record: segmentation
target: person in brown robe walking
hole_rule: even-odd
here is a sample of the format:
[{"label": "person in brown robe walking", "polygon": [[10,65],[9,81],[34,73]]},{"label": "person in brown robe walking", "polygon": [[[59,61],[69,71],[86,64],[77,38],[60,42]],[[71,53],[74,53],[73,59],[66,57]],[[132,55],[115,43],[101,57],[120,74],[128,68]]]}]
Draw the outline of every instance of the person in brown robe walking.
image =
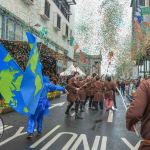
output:
[{"label": "person in brown robe walking", "polygon": [[110,109],[112,109],[113,104],[113,100],[114,96],[113,93],[116,89],[116,85],[112,80],[111,82],[111,78],[112,77],[108,76],[107,75],[106,80],[104,84],[105,92],[106,107],[106,111],[108,111]]},{"label": "person in brown robe walking", "polygon": [[95,93],[94,84],[96,82],[96,78],[97,74],[95,73],[92,74],[91,85],[91,94],[89,104],[89,108],[92,108],[93,107],[94,93]]},{"label": "person in brown robe walking", "polygon": [[79,83],[79,89],[78,93],[80,104],[80,112],[84,112],[83,108],[86,95],[86,88],[87,86],[86,79],[84,79],[81,77],[80,76]]},{"label": "person in brown robe walking", "polygon": [[84,106],[85,106],[87,102],[91,95],[91,76],[87,76],[87,79],[86,77],[85,81],[87,85],[85,89],[86,97],[85,96]]},{"label": "person in brown robe walking", "polygon": [[137,122],[141,121],[141,130],[140,132],[143,139],[141,142],[139,149],[140,150],[150,150],[150,78],[146,80],[141,82],[137,90],[134,95],[134,99],[127,111],[126,116],[126,126],[128,130],[133,131],[134,131],[133,125],[134,126]]},{"label": "person in brown robe walking", "polygon": [[103,91],[104,93],[104,83],[101,79],[100,81],[100,77],[98,76],[96,76],[96,80],[94,84],[94,91],[95,89],[94,96],[93,105],[95,108],[95,110],[98,110],[98,102],[100,107],[102,110],[103,108],[103,104],[104,96]]},{"label": "person in brown robe walking", "polygon": [[[77,72],[75,72],[72,78],[68,80],[68,82],[66,88],[68,92],[67,96],[67,100],[69,103],[67,107],[67,109],[65,113],[67,115],[69,115],[69,112],[74,103],[77,102],[78,96],[78,92],[79,88],[78,81],[79,73]],[[76,110],[78,106],[75,106],[75,108]]]}]

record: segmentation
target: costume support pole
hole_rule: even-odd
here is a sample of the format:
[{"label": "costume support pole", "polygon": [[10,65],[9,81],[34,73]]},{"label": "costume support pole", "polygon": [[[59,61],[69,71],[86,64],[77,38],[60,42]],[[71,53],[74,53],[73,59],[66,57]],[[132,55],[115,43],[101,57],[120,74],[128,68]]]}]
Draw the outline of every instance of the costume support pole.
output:
[{"label": "costume support pole", "polygon": [[[125,101],[119,89],[117,87],[117,90],[119,93],[121,97],[123,103],[126,110],[126,112],[128,108],[127,107],[125,103]],[[135,125],[133,125],[133,127],[138,138],[139,136],[140,138],[140,136],[137,130]]]}]

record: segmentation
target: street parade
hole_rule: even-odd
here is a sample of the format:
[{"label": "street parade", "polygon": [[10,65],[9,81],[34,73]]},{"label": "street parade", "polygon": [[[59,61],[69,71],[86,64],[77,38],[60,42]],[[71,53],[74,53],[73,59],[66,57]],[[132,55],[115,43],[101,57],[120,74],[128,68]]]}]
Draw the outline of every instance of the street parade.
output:
[{"label": "street parade", "polygon": [[25,150],[29,149],[44,150],[150,150],[150,50],[150,36],[149,32],[150,24],[150,0],[56,0],[0,0],[0,150]]}]

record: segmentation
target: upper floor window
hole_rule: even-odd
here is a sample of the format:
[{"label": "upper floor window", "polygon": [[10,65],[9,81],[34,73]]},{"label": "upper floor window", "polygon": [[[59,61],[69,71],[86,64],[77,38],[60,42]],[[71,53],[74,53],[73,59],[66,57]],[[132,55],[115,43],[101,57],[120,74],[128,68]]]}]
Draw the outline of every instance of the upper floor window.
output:
[{"label": "upper floor window", "polygon": [[23,39],[23,27],[21,25],[17,24],[16,25],[15,36],[15,40],[22,41]]},{"label": "upper floor window", "polygon": [[2,15],[0,13],[0,39],[2,36]]},{"label": "upper floor window", "polygon": [[45,14],[49,19],[50,17],[50,4],[48,0],[45,0]]},{"label": "upper floor window", "polygon": [[68,38],[69,33],[69,29],[67,24],[66,26],[66,35]]},{"label": "upper floor window", "polygon": [[6,35],[8,40],[14,40],[15,38],[15,33],[14,26],[14,22],[12,20],[8,19],[7,22],[7,35]]},{"label": "upper floor window", "polygon": [[57,26],[60,30],[61,28],[61,19],[60,15],[57,14]]},{"label": "upper floor window", "polygon": [[139,2],[141,6],[145,6],[145,0],[139,0]]},{"label": "upper floor window", "polygon": [[62,1],[57,0],[53,0],[54,2],[58,7],[61,11],[65,18],[69,21],[70,13],[69,15],[70,10],[70,6],[66,0],[60,0]]}]

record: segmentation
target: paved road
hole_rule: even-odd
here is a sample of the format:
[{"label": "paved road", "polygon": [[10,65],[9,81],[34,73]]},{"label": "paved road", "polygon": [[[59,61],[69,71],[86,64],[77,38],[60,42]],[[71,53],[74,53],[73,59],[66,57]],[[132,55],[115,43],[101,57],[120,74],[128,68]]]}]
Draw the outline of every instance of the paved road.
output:
[{"label": "paved road", "polygon": [[[43,130],[43,136],[38,138],[35,136],[32,141],[26,140],[26,130],[27,118],[21,116],[15,112],[7,114],[2,116],[5,123],[5,129],[3,137],[0,141],[0,150],[26,150],[30,149],[41,150],[47,150],[45,149],[52,150],[136,150],[138,146],[139,142],[139,138],[133,133],[128,132],[125,127],[125,110],[120,98],[121,97],[117,97],[118,110],[114,112],[110,111],[111,112],[99,111],[87,110],[81,115],[85,118],[82,120],[75,120],[73,111],[72,113],[72,117],[67,118],[64,113],[66,108],[67,103],[65,100],[66,96],[62,96],[61,98],[56,100],[52,102],[52,105],[50,109],[50,116],[46,117],[44,121]],[[95,125],[94,121],[98,119],[104,119]]]}]

